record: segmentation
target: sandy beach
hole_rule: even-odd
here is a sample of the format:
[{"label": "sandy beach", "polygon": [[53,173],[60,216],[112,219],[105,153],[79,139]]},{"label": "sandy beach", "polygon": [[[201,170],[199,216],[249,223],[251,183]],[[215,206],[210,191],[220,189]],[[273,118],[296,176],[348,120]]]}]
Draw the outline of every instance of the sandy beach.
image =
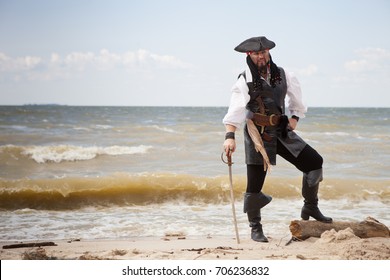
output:
[{"label": "sandy beach", "polygon": [[303,241],[294,241],[287,245],[291,238],[290,236],[278,237],[277,238],[269,236],[269,243],[258,243],[249,239],[249,235],[242,237],[239,245],[233,237],[216,237],[210,236],[202,238],[194,238],[172,234],[163,237],[122,240],[54,240],[55,246],[48,246],[25,248],[3,249],[4,245],[16,244],[9,242],[1,242],[0,260],[46,259],[71,260],[215,260],[219,259],[228,260],[314,260],[390,260],[390,238],[378,237],[362,239],[354,235],[352,231],[348,229],[337,232],[332,230],[324,232],[320,238],[310,238]]}]

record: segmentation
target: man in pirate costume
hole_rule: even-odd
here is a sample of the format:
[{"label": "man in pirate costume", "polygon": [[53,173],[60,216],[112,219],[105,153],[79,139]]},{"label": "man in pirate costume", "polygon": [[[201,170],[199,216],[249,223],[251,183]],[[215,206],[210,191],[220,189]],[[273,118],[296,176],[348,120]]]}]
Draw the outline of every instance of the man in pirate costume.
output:
[{"label": "man in pirate costume", "polygon": [[[302,195],[304,199],[304,204],[301,211],[301,218],[307,220],[311,217],[322,222],[331,223],[333,219],[323,215],[318,207],[318,195],[319,184],[322,180],[322,169],[323,159],[316,151],[294,132],[300,118],[304,118],[307,110],[303,103],[300,85],[296,78],[276,65],[272,60],[269,50],[275,47],[275,43],[262,36],[248,39],[237,46],[234,50],[247,54],[246,61],[247,65],[246,69],[239,77],[232,89],[232,93],[228,111],[223,120],[226,130],[224,149],[227,155],[232,154],[236,150],[235,135],[236,129],[245,122],[244,132],[246,165],[247,165],[247,187],[244,196],[244,211],[247,215],[251,232],[251,237],[254,241],[263,242],[268,242],[262,230],[260,209],[269,203],[272,198],[261,192],[269,166],[276,164],[276,155],[280,155],[303,173],[302,188]],[[285,100],[288,96],[288,118],[285,108]]]}]

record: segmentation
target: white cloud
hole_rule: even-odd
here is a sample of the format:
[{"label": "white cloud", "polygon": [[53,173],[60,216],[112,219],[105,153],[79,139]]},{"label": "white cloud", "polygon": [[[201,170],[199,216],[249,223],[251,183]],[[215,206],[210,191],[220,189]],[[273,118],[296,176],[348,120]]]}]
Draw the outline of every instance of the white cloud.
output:
[{"label": "white cloud", "polygon": [[123,60],[122,55],[116,54],[117,53],[112,53],[105,49],[102,49],[99,54],[95,58],[96,64],[97,62],[98,69],[103,70],[108,70],[114,68],[116,65],[123,64]]},{"label": "white cloud", "polygon": [[311,76],[318,72],[318,68],[317,65],[311,64],[306,67],[298,70],[297,71],[298,74],[304,76]]},{"label": "white cloud", "polygon": [[355,53],[367,59],[381,60],[382,59],[390,59],[390,51],[385,49],[379,48],[366,48],[364,49],[359,49],[355,51]]},{"label": "white cloud", "polygon": [[12,58],[0,52],[0,72],[13,79],[17,76],[19,80],[24,78],[30,80],[48,80],[62,78],[68,78],[89,71],[107,71],[117,69],[133,69],[135,70],[145,68],[180,69],[187,69],[192,66],[173,56],[156,54],[143,49],[136,51],[131,51],[121,54],[111,52],[106,49],[102,49],[99,53],[89,52],[73,52],[62,56],[57,53],[52,53],[49,59],[45,59],[37,56],[28,56]]},{"label": "white cloud", "polygon": [[380,85],[382,89],[377,90],[377,92],[381,92],[385,89],[389,87],[390,65],[390,51],[382,48],[367,48],[363,49],[358,49],[354,51],[356,58],[345,62],[344,65],[343,71],[332,78],[334,88],[352,88],[357,91],[368,87],[369,84],[372,87]]},{"label": "white cloud", "polygon": [[93,63],[95,59],[95,54],[91,52],[82,53],[80,52],[74,52],[67,55],[66,56],[63,61],[64,65],[71,68],[81,71],[85,69],[85,67]]},{"label": "white cloud", "polygon": [[349,61],[344,64],[345,69],[348,71],[353,72],[359,72],[363,71],[367,69],[369,65],[369,63],[366,59],[362,59],[360,60],[355,60]]},{"label": "white cloud", "polygon": [[177,68],[188,68],[190,64],[184,63],[175,57],[173,56],[164,55],[162,56],[154,54],[151,54],[151,58],[159,64],[162,65],[169,65],[170,67]]},{"label": "white cloud", "polygon": [[367,71],[382,70],[386,68],[389,68],[390,64],[390,51],[385,49],[379,48],[367,48],[363,49],[359,49],[355,51],[358,58],[354,60],[348,61],[344,64],[344,68],[349,72],[362,72]]},{"label": "white cloud", "polygon": [[123,55],[122,60],[123,64],[130,67],[147,66],[159,67],[163,68],[186,69],[191,67],[191,65],[187,63],[183,62],[179,59],[173,56],[167,55],[163,55],[155,54],[143,49],[141,49],[135,52],[128,52]]},{"label": "white cloud", "polygon": [[52,53],[51,56],[50,63],[58,63],[60,60],[60,56],[56,53]]},{"label": "white cloud", "polygon": [[309,77],[315,75],[318,71],[318,66],[314,64],[310,64],[306,66],[301,68],[294,68],[296,67],[290,68],[286,68],[284,69],[295,74],[300,77]]},{"label": "white cloud", "polygon": [[32,56],[19,57],[15,59],[12,58],[3,53],[0,53],[0,71],[3,72],[16,72],[20,71],[33,69],[42,63],[42,59],[40,57]]}]

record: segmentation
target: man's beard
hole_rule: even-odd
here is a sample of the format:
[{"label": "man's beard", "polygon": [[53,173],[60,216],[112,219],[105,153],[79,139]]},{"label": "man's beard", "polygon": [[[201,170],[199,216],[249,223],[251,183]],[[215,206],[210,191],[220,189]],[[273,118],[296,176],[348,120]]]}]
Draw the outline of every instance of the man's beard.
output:
[{"label": "man's beard", "polygon": [[263,65],[263,64],[258,67],[259,72],[262,73],[267,73],[268,65],[270,63],[266,63],[266,64]]}]

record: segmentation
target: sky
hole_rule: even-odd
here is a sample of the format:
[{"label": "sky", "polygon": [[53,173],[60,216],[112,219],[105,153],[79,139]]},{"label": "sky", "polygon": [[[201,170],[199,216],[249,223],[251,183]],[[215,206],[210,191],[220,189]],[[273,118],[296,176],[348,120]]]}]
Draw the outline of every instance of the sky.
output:
[{"label": "sky", "polygon": [[226,1],[200,0],[126,0],[65,0],[0,0],[0,105],[47,104],[104,106],[228,106],[232,87],[238,76],[245,68],[245,54],[234,51],[235,46],[250,37],[265,36],[276,43],[276,47],[270,51],[275,63],[298,77],[302,88],[304,103],[309,107],[390,107],[390,0],[329,0],[325,1],[281,0]]}]

